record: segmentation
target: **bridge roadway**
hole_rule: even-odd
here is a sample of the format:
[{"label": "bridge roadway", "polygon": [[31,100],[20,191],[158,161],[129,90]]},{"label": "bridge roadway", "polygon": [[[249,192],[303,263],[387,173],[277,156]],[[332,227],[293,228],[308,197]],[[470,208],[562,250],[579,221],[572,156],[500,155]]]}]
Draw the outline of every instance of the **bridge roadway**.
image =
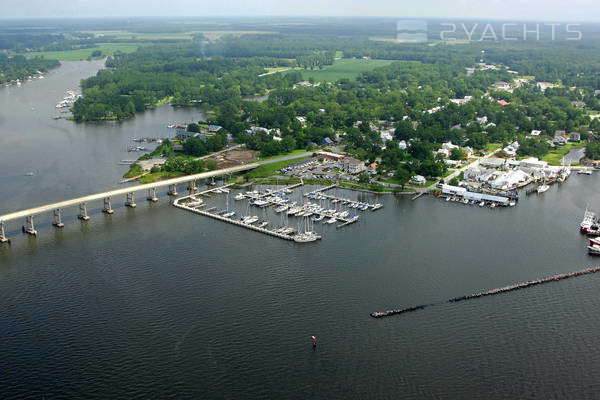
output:
[{"label": "bridge roadway", "polygon": [[14,212],[3,215],[0,215],[0,243],[8,241],[4,233],[4,223],[12,220],[26,218],[25,232],[36,235],[33,223],[33,216],[48,212],[54,212],[54,220],[53,225],[59,227],[63,226],[60,214],[60,210],[71,206],[79,206],[80,213],[78,217],[83,220],[90,219],[87,215],[87,208],[86,203],[98,200],[104,200],[104,206],[103,211],[110,214],[113,212],[111,205],[111,198],[116,196],[127,195],[127,200],[125,204],[130,207],[135,207],[134,197],[134,193],[142,191],[148,191],[148,195],[147,199],[151,201],[157,201],[155,189],[168,186],[170,195],[176,195],[176,188],[178,184],[191,183],[190,189],[195,190],[195,181],[223,175],[231,174],[256,168],[263,163],[254,163],[244,165],[197,174],[180,177],[148,184],[137,185],[85,196]]}]

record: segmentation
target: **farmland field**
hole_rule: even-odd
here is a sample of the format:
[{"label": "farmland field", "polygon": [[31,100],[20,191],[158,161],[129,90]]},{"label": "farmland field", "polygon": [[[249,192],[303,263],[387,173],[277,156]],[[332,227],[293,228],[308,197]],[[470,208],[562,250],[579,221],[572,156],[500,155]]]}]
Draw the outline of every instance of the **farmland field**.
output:
[{"label": "farmland field", "polygon": [[144,44],[136,43],[101,43],[98,47],[73,50],[61,51],[35,52],[23,53],[28,58],[32,58],[38,56],[42,56],[48,59],[57,59],[60,61],[72,61],[85,60],[89,58],[94,50],[102,50],[103,56],[112,55],[117,51],[128,53],[134,52],[137,48]]},{"label": "farmland field", "polygon": [[391,64],[394,61],[388,60],[342,59],[340,60],[336,60],[333,65],[327,66],[320,70],[301,70],[304,79],[309,79],[311,77],[317,81],[328,81],[333,82],[343,78],[354,79],[362,72],[369,71],[373,69]]}]

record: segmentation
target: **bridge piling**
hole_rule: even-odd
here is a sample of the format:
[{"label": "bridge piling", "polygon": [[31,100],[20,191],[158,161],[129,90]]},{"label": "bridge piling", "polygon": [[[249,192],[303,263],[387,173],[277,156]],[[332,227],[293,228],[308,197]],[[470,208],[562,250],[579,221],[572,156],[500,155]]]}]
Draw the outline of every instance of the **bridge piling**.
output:
[{"label": "bridge piling", "polygon": [[136,207],[136,204],[134,198],[134,192],[130,192],[132,193],[127,193],[127,199],[125,204],[127,207],[134,208]]},{"label": "bridge piling", "polygon": [[197,189],[196,185],[196,181],[194,180],[193,180],[188,183],[188,189],[189,195],[192,195],[196,193]]},{"label": "bridge piling", "polygon": [[156,195],[156,188],[150,188],[152,189],[148,189],[147,201],[156,202],[158,201],[158,199]]},{"label": "bridge piling", "polygon": [[24,233],[26,233],[30,235],[37,236],[37,232],[35,229],[33,216],[27,216],[26,219],[26,225],[22,227]]},{"label": "bridge piling", "polygon": [[61,214],[61,210],[59,209],[55,209],[53,212],[53,220],[52,225],[58,228],[62,228],[64,227],[64,223],[62,223]]},{"label": "bridge piling", "polygon": [[80,211],[78,217],[79,219],[84,221],[88,221],[90,218],[87,213],[87,206],[85,202],[83,202],[79,204],[79,209]]},{"label": "bridge piling", "polygon": [[170,196],[176,196],[178,195],[177,191],[177,187],[174,183],[173,185],[169,185],[168,194]]},{"label": "bridge piling", "polygon": [[4,221],[0,220],[0,243],[5,243],[9,241],[9,240],[5,235]]},{"label": "bridge piling", "polygon": [[112,208],[111,203],[111,199],[110,197],[106,197],[105,199],[104,197],[104,204],[102,212],[110,215],[114,213],[114,211]]}]

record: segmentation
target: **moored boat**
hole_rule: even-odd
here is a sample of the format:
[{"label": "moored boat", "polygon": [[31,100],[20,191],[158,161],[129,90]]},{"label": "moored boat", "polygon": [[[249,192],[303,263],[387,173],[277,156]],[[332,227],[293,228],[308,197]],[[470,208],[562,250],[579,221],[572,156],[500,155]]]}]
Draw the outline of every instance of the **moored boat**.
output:
[{"label": "moored boat", "polygon": [[536,188],[538,194],[546,192],[549,188],[549,185],[544,184],[539,186],[538,185],[537,190]]}]

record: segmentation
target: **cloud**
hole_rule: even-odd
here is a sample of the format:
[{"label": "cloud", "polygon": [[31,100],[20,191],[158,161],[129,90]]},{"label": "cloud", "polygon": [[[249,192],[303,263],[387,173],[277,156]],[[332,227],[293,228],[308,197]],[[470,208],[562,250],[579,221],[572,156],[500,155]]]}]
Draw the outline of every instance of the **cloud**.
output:
[{"label": "cloud", "polygon": [[261,15],[312,16],[367,16],[408,17],[467,18],[545,21],[549,20],[562,21],[574,20],[581,21],[600,21],[600,9],[597,5],[597,0],[483,0],[377,0],[373,1],[359,0],[227,0],[223,1],[205,0],[47,0],[0,0],[0,17],[84,17],[121,16],[125,17],[144,16],[257,16]]}]

